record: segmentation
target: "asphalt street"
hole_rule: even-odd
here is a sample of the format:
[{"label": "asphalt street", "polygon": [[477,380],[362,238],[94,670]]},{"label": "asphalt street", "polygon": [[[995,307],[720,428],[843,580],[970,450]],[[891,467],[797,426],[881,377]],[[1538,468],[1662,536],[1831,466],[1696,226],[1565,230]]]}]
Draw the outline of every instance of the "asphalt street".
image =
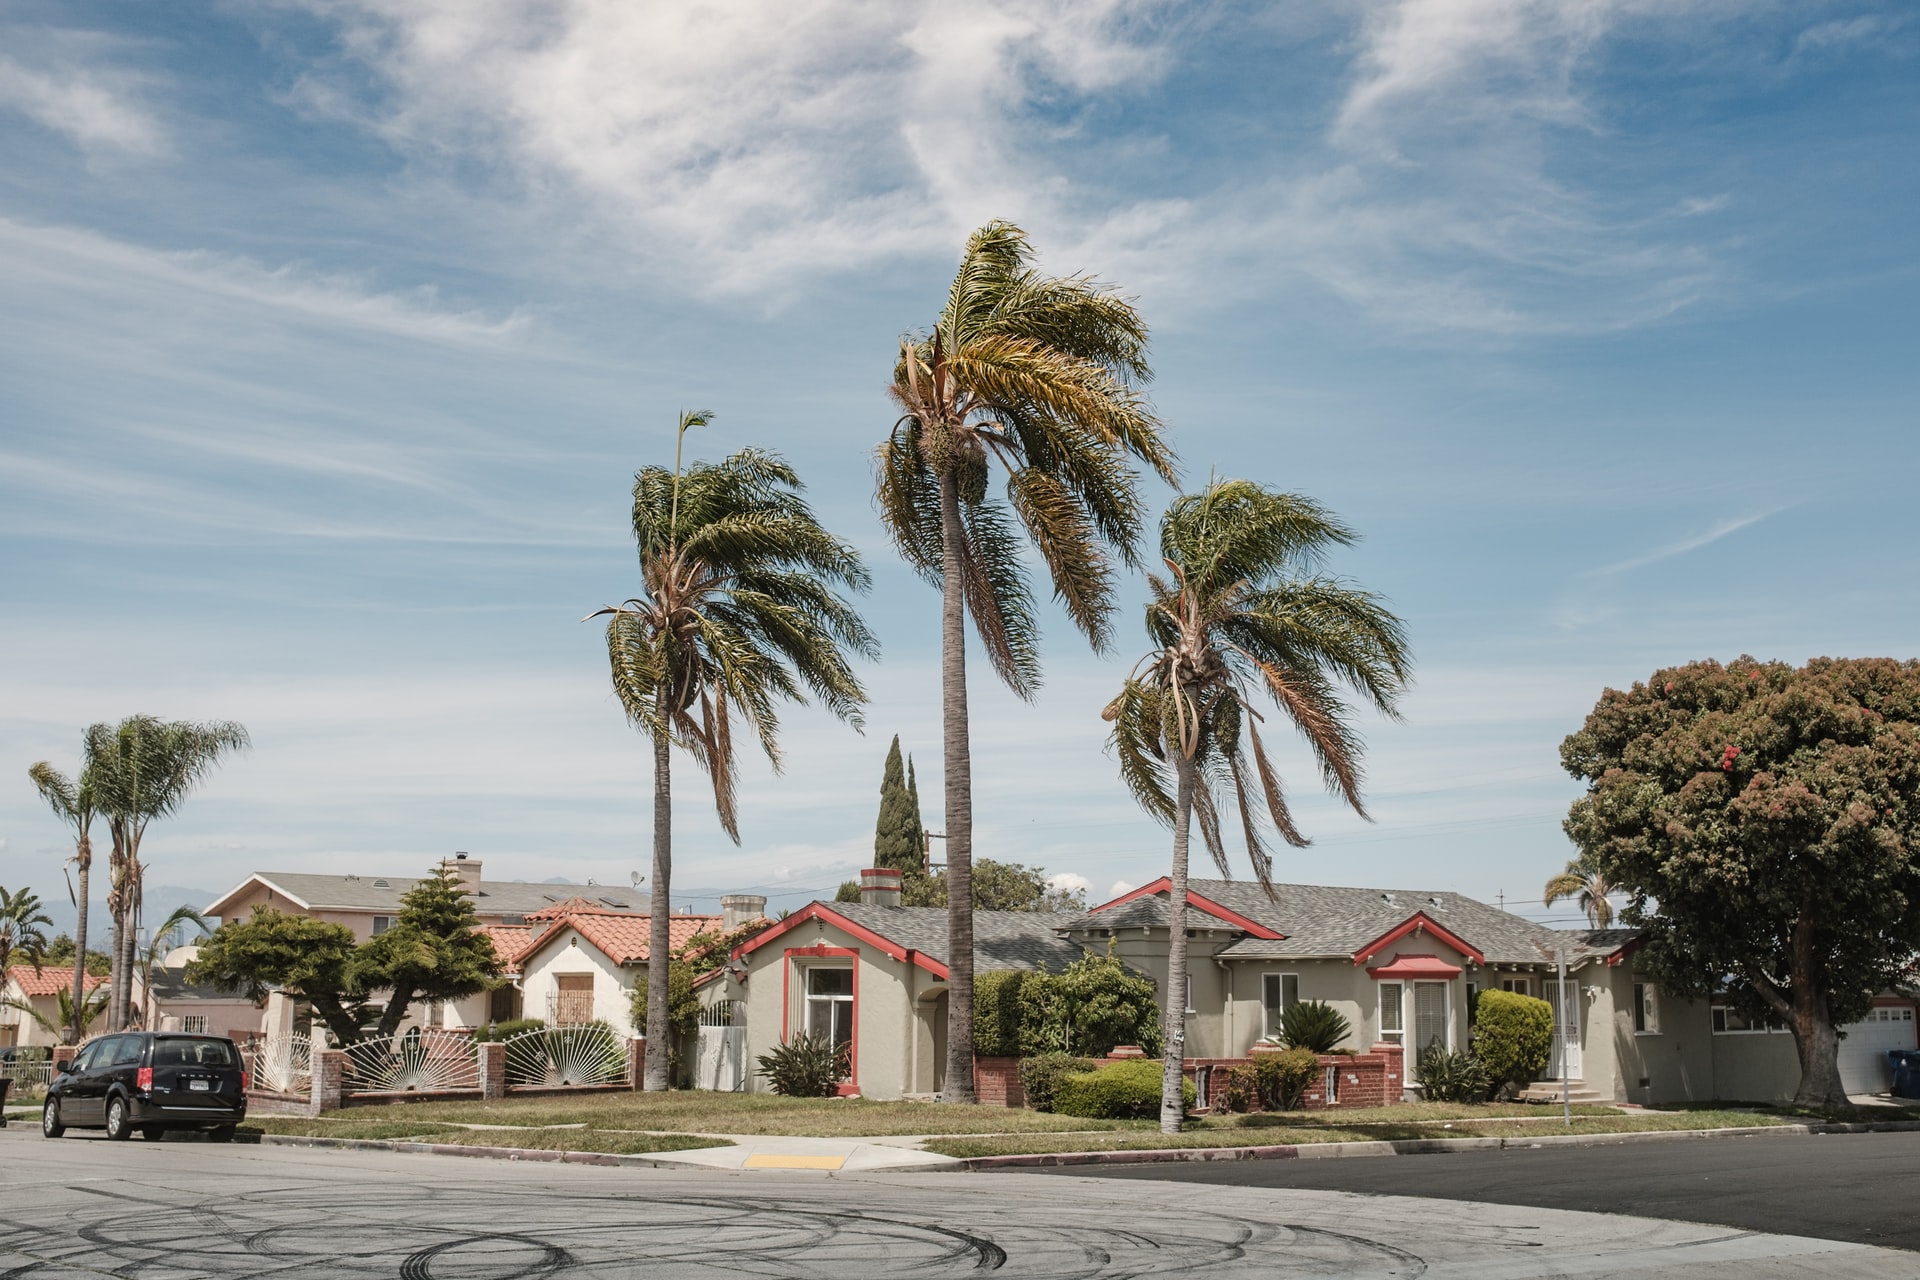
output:
[{"label": "asphalt street", "polygon": [[1179,1182],[1220,1187],[1335,1190],[1387,1196],[1434,1196],[1459,1201],[1653,1217],[1920,1250],[1920,1133],[1869,1134],[1733,1138],[1610,1147],[1513,1149],[1390,1158],[1247,1161],[1226,1163],[1065,1168],[1048,1172],[1098,1178]]},{"label": "asphalt street", "polygon": [[1600,1215],[1314,1190],[965,1173],[826,1173],[608,1168],[372,1152],[178,1142],[110,1144],[95,1135],[50,1142],[20,1127],[0,1133],[0,1275],[12,1280],[75,1280],[82,1276],[516,1279],[546,1277],[940,1277],[994,1271],[1023,1278],[1132,1276],[1445,1278],[1682,1276],[1726,1280],[1809,1275],[1910,1280],[1920,1273],[1913,1254],[1853,1244]]}]

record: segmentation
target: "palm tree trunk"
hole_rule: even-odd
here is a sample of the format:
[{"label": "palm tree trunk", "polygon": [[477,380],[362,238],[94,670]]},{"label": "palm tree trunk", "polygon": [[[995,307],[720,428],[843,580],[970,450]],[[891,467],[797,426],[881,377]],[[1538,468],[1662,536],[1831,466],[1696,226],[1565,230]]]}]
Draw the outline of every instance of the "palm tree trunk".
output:
[{"label": "palm tree trunk", "polygon": [[670,741],[664,723],[654,729],[654,837],[650,916],[644,1086],[645,1091],[666,1091],[669,1087],[669,1009],[671,825]]},{"label": "palm tree trunk", "polygon": [[106,1004],[101,1012],[108,1030],[118,1029],[115,1018],[120,988],[127,968],[124,958],[124,943],[128,919],[126,904],[129,893],[127,866],[125,822],[116,818],[112,824],[112,850],[110,856],[110,887],[108,906],[112,927],[110,958],[110,975]]},{"label": "palm tree trunk", "polygon": [[1177,750],[1174,754],[1178,782],[1173,852],[1168,903],[1168,981],[1164,1019],[1163,1086],[1160,1128],[1165,1133],[1180,1133],[1184,1116],[1184,1042],[1187,976],[1187,931],[1185,927],[1188,893],[1189,834],[1195,782],[1193,762]]},{"label": "palm tree trunk", "polygon": [[[83,832],[78,843],[76,854],[78,877],[77,900],[77,918],[75,930],[75,970],[72,988],[73,1005],[76,1010],[81,1008],[84,1000],[87,957],[90,874],[92,854],[89,837]],[[69,1027],[63,1038],[66,1044],[77,1044],[79,1036],[78,1027]]]},{"label": "palm tree trunk", "polygon": [[949,902],[947,1063],[942,1091],[943,1102],[972,1104],[977,1101],[974,1086],[973,1016],[974,937],[971,883],[971,771],[966,676],[962,546],[957,480],[950,468],[940,476],[940,494],[943,543],[942,609],[942,676],[944,780],[944,821],[946,829],[946,879]]}]

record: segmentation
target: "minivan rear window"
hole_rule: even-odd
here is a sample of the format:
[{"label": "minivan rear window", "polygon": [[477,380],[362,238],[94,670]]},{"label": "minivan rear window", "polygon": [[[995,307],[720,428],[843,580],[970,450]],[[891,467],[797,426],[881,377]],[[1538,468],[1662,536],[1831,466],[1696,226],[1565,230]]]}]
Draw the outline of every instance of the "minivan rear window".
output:
[{"label": "minivan rear window", "polygon": [[228,1041],[216,1039],[160,1038],[155,1041],[152,1064],[156,1067],[231,1067],[236,1065],[233,1048]]}]

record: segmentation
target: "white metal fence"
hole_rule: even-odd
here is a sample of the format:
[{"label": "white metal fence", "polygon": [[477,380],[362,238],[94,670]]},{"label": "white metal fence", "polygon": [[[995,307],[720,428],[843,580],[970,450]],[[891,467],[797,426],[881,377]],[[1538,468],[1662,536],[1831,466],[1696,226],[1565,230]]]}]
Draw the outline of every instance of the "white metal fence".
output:
[{"label": "white metal fence", "polygon": [[51,1079],[52,1063],[50,1058],[32,1061],[20,1060],[0,1063],[0,1077],[12,1081],[12,1091],[17,1096],[29,1090],[44,1089]]},{"label": "white metal fence", "polygon": [[378,1093],[476,1090],[480,1087],[477,1048],[470,1035],[415,1027],[390,1037],[362,1041],[346,1047],[347,1061],[343,1084],[347,1092]]},{"label": "white metal fence", "polygon": [[293,1034],[273,1037],[258,1042],[252,1053],[250,1066],[254,1087],[274,1092],[305,1095],[311,1088],[311,1063],[312,1045],[309,1036]]},{"label": "white metal fence", "polygon": [[726,1092],[743,1091],[747,1081],[745,1007],[742,1001],[721,1001],[702,1010],[694,1069],[695,1088]]},{"label": "white metal fence", "polygon": [[605,1023],[591,1022],[531,1029],[506,1038],[506,1082],[509,1088],[589,1087],[628,1084],[628,1056],[625,1044]]}]

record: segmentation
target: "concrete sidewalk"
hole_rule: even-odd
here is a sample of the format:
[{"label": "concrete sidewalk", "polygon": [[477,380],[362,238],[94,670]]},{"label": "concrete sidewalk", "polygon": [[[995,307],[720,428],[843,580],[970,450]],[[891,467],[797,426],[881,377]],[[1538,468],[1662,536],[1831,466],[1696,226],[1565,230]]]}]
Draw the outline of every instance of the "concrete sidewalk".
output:
[{"label": "concrete sidewalk", "polygon": [[683,1151],[649,1153],[649,1158],[660,1162],[729,1170],[780,1169],[820,1170],[834,1172],[933,1170],[959,1166],[962,1162],[953,1157],[913,1149],[920,1138],[832,1138],[713,1134],[727,1139],[736,1145]]}]

